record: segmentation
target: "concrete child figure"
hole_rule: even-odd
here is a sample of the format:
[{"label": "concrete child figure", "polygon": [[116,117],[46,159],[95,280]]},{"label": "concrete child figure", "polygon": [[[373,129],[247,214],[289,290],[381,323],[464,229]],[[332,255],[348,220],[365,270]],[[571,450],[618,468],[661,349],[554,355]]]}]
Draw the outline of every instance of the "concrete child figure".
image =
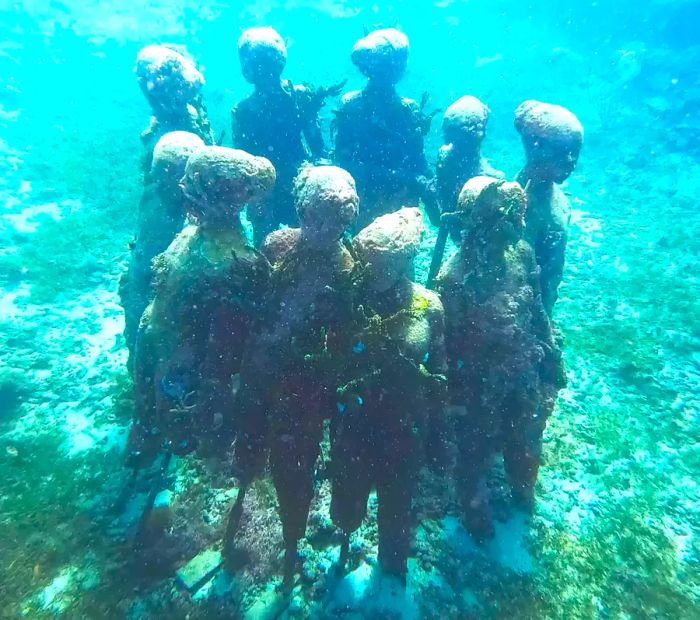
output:
[{"label": "concrete child figure", "polygon": [[405,208],[380,217],[358,233],[353,242],[358,256],[367,267],[358,300],[365,317],[353,334],[350,381],[340,389],[337,413],[332,423],[331,444],[332,492],[331,515],[334,522],[346,535],[341,553],[340,568],[346,562],[349,535],[359,527],[366,514],[368,497],[372,487],[376,487],[378,499],[379,563],[382,570],[405,580],[412,527],[412,498],[425,447],[435,450],[442,423],[445,390],[444,313],[438,295],[409,280],[423,231],[422,216],[418,208]]},{"label": "concrete child figure", "polygon": [[568,178],[576,166],[583,141],[583,127],[575,115],[565,108],[551,104],[529,100],[522,103],[515,111],[515,127],[521,136],[526,155],[526,164],[517,177],[518,182],[527,189],[528,206],[526,214],[525,238],[534,249],[541,272],[540,278],[543,303],[547,313],[551,316],[558,294],[563,272],[570,214],[570,202],[558,185]]},{"label": "concrete child figure", "polygon": [[[201,137],[210,146],[214,141],[206,110],[202,98],[202,91],[205,81],[203,76],[191,58],[172,47],[161,45],[148,45],[137,54],[135,72],[138,84],[151,108],[152,115],[149,127],[142,134],[143,146],[153,148],[158,139],[164,134],[171,131],[189,131]],[[146,157],[144,168],[146,172],[150,167],[150,162]]]},{"label": "concrete child figure", "polygon": [[319,453],[324,421],[334,412],[339,355],[348,349],[342,342],[349,337],[348,328],[352,305],[354,261],[343,242],[343,236],[357,217],[359,201],[353,179],[346,171],[332,165],[304,168],[295,182],[295,202],[301,228],[279,230],[270,234],[262,248],[273,266],[269,308],[265,323],[251,340],[241,372],[235,457],[241,483],[245,485],[264,468],[266,452],[269,448],[272,479],[277,492],[285,549],[283,589],[291,589],[296,569],[298,541],[304,536],[310,505],[314,491],[314,468]]},{"label": "concrete child figure", "polygon": [[[486,133],[486,128],[490,111],[488,107],[475,96],[463,96],[450,105],[444,113],[442,126],[444,142],[438,153],[436,176],[438,194],[441,212],[454,212],[457,208],[457,199],[462,188],[469,179],[478,176],[489,176],[501,179],[505,178],[504,173],[491,167],[487,161],[481,154],[481,146]],[[459,243],[459,230],[450,230],[454,243]]]},{"label": "concrete child figure", "polygon": [[153,260],[153,300],[144,313],[139,330],[135,355],[134,373],[136,416],[128,448],[134,462],[145,461],[161,448],[176,454],[191,452],[200,441],[213,444],[230,441],[233,410],[232,378],[238,372],[246,341],[259,310],[255,304],[263,295],[269,273],[265,262],[248,246],[239,215],[244,205],[259,199],[272,189],[275,178],[274,168],[268,160],[229,148],[211,146],[198,149],[188,160],[182,184],[186,208],[191,223],[182,230],[165,252]]},{"label": "concrete child figure", "polygon": [[432,117],[424,114],[421,107],[413,100],[400,96],[396,90],[396,85],[405,73],[408,58],[409,44],[407,36],[395,29],[375,30],[356,42],[352,50],[352,61],[368,80],[364,89],[344,94],[335,119],[335,160],[338,165],[348,170],[356,180],[363,207],[357,227],[363,227],[380,215],[394,211],[405,205],[417,206],[422,198],[429,216],[436,222],[439,217],[436,196],[424,152],[424,137],[429,130]]},{"label": "concrete child figure", "polygon": [[191,154],[205,145],[200,137],[190,132],[176,131],[165,134],[158,142],[153,151],[149,181],[140,204],[137,237],[130,254],[127,269],[120,282],[120,294],[124,308],[126,325],[125,335],[132,355],[139,321],[151,298],[151,263],[153,258],[164,251],[183,227],[185,219],[185,199],[180,186],[186,163]]},{"label": "concrete child figure", "polygon": [[271,27],[247,29],[237,42],[243,77],[256,88],[251,95],[232,108],[233,146],[270,159],[277,170],[277,184],[274,192],[254,209],[250,209],[249,217],[253,225],[255,245],[259,246],[268,234],[281,223],[292,226],[298,223],[295,211],[292,190],[293,181],[302,163],[319,160],[326,155],[318,115],[327,97],[339,94],[342,85],[329,88],[314,88],[301,84],[297,85],[281,78],[287,59],[287,49],[282,37]]},{"label": "concrete child figure", "polygon": [[459,197],[459,206],[465,217],[465,229],[459,250],[444,267],[438,280],[446,317],[446,334],[451,400],[464,414],[455,422],[458,453],[456,478],[464,509],[466,528],[480,540],[493,535],[493,525],[484,480],[491,455],[502,452],[514,499],[525,505],[531,505],[540,461],[543,431],[563,382],[561,354],[552,336],[551,326],[540,296],[538,270],[533,249],[522,239],[526,201],[524,191],[517,183],[507,183],[486,177],[475,177],[466,183]]},{"label": "concrete child figure", "polygon": [[156,145],[163,136],[171,132],[187,132],[194,135],[186,140],[181,136],[172,139],[177,142],[188,143],[187,149],[192,149],[196,145],[213,144],[213,137],[201,96],[204,79],[192,60],[175,50],[161,45],[151,45],[142,49],[137,56],[135,71],[138,83],[151,108],[152,114],[149,126],[141,135],[143,149],[142,162],[144,174],[144,189],[139,206],[135,236],[127,269],[120,282],[120,295],[125,314],[125,339],[130,355],[129,363],[131,367],[136,336],[140,319],[149,301],[151,259],[165,250],[184,223],[184,217],[175,222],[168,215],[163,222],[158,217],[164,214],[157,176],[160,172],[152,166],[153,153]]}]

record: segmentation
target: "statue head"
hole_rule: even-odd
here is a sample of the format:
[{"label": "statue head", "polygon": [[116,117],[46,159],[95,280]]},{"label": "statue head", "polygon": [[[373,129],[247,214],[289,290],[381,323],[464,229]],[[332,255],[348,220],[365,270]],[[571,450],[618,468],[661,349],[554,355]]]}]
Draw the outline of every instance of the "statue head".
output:
[{"label": "statue head", "polygon": [[562,106],[532,100],[528,100],[519,105],[515,112],[515,126],[521,137],[526,153],[528,169],[533,180],[561,183],[568,178],[576,166],[582,145],[584,132],[581,124],[574,114]]},{"label": "statue head", "polygon": [[301,170],[294,182],[295,207],[300,222],[303,239],[310,244],[320,248],[329,246],[338,241],[354,222],[357,217],[359,209],[359,199],[354,180],[348,172],[336,166],[307,166]]},{"label": "statue head", "polygon": [[396,29],[390,28],[372,31],[353,45],[351,56],[351,60],[364,76],[371,81],[388,85],[395,85],[403,76],[406,70],[409,50],[409,42],[407,36]]},{"label": "statue head", "polygon": [[187,162],[181,186],[187,201],[186,207],[188,212],[200,225],[232,226],[236,221],[236,216],[246,204],[259,200],[273,188],[275,181],[275,170],[270,161],[262,157],[258,157],[241,150],[218,146],[205,146],[192,154]]},{"label": "statue head", "polygon": [[445,110],[442,127],[445,142],[467,147],[479,148],[485,136],[487,123],[490,110],[484,103],[474,96],[463,96],[458,99]]},{"label": "statue head", "polygon": [[352,242],[358,254],[367,265],[367,283],[372,290],[382,292],[390,289],[403,278],[411,274],[414,260],[420,248],[421,239],[425,228],[420,210],[414,207],[404,207],[398,211],[380,216],[358,233]]},{"label": "statue head", "polygon": [[264,88],[268,86],[279,84],[281,74],[286,64],[287,56],[287,50],[284,41],[277,31],[270,27],[257,27],[248,29],[241,35],[238,41],[238,49],[242,72],[245,79],[257,87]]},{"label": "statue head", "polygon": [[205,81],[203,76],[190,58],[172,48],[161,45],[149,45],[141,50],[137,56],[135,71],[138,83],[154,114],[158,120],[165,121],[185,115],[187,111],[187,106],[199,97]]},{"label": "statue head", "polygon": [[516,182],[508,182],[484,176],[477,176],[466,182],[459,195],[458,207],[463,217],[465,232],[464,236],[471,244],[475,241],[503,244],[514,243],[522,237],[524,226],[524,219],[527,201],[523,188]]},{"label": "statue head", "polygon": [[173,131],[165,134],[159,139],[154,148],[151,169],[152,176],[156,183],[162,199],[169,200],[177,200],[182,198],[182,193],[180,182],[184,174],[187,161],[192,154],[205,146],[203,140],[194,133],[183,131]]}]

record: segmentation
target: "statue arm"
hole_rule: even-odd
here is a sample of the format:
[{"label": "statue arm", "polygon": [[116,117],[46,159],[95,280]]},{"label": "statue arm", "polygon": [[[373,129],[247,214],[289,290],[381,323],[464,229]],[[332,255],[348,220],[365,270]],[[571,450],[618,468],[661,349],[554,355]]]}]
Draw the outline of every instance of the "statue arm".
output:
[{"label": "statue arm", "polygon": [[566,381],[561,348],[555,337],[553,327],[542,298],[540,282],[540,270],[536,262],[534,253],[528,244],[524,250],[526,257],[526,263],[528,270],[528,282],[532,289],[533,295],[532,322],[533,332],[541,344],[544,354],[542,365],[542,378],[545,383],[558,387],[564,387]]},{"label": "statue arm", "polygon": [[448,430],[445,409],[447,398],[447,384],[446,377],[447,367],[445,343],[445,318],[442,304],[438,302],[429,312],[429,318],[431,333],[431,337],[426,369],[433,375],[434,380],[428,392],[428,401],[426,405],[427,423],[425,447],[428,464],[438,470],[442,470],[446,465],[448,450],[447,446]]}]

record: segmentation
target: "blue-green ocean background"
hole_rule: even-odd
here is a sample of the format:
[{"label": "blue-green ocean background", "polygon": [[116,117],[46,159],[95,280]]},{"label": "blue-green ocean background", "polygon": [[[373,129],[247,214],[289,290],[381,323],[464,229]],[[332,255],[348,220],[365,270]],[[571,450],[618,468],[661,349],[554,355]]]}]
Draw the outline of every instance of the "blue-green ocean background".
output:
[{"label": "blue-green ocean background", "polygon": [[[418,558],[408,582],[418,618],[699,618],[700,609],[700,233],[700,2],[692,0],[600,1],[522,3],[517,0],[367,2],[317,1],[197,1],[0,0],[0,489],[0,618],[217,617],[223,600],[245,601],[224,617],[236,617],[264,596],[266,581],[251,579],[246,595],[219,587],[196,601],[179,591],[170,577],[135,582],[121,540],[124,524],[108,510],[124,477],[119,454],[131,410],[116,284],[124,267],[142,186],[139,136],[150,113],[131,72],[138,49],[148,43],[182,43],[197,60],[207,80],[204,96],[216,134],[225,129],[230,144],[230,106],[250,92],[239,72],[235,41],[245,27],[273,25],[289,43],[288,79],[323,85],[348,78],[348,90],[363,84],[348,55],[365,28],[396,25],[411,38],[409,69],[398,90],[417,100],[425,90],[439,109],[465,93],[481,97],[493,110],[483,154],[512,178],[522,164],[522,149],[512,124],[514,107],[531,97],[567,106],[581,119],[587,133],[579,165],[565,187],[574,208],[565,276],[554,317],[564,334],[569,381],[545,436],[545,459],[533,522],[504,524],[492,549],[475,549],[452,519],[430,519],[417,533]],[[193,518],[228,503],[224,475],[197,485],[198,463],[180,464],[174,488],[187,495]],[[306,590],[286,617],[325,617]],[[425,144],[432,162],[442,141],[438,116]],[[335,103],[323,110],[326,132]]]}]

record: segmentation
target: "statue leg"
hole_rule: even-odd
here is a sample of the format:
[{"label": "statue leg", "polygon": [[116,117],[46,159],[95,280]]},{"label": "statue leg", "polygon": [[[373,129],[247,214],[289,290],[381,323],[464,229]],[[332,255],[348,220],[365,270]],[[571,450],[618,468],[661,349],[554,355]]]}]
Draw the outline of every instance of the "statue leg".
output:
[{"label": "statue leg", "polygon": [[322,418],[315,412],[310,412],[302,406],[289,413],[291,419],[314,416],[314,421],[306,419],[303,425],[296,425],[285,428],[276,428],[271,447],[270,460],[272,479],[276,489],[283,532],[285,551],[283,590],[290,591],[293,585],[296,570],[298,541],[304,536],[310,507],[314,491],[314,468],[318,456],[322,432]]},{"label": "statue leg", "polygon": [[128,365],[129,371],[133,368],[140,321],[144,311],[148,305],[149,301],[151,277],[151,269],[150,258],[145,255],[137,245],[131,252],[126,272],[121,276],[119,284],[119,294],[124,313],[125,324],[124,333],[125,342],[129,352]]},{"label": "statue leg", "polygon": [[474,399],[468,409],[468,414],[456,428],[456,436],[458,452],[455,475],[458,490],[463,506],[465,528],[478,540],[485,540],[495,535],[485,478],[491,457],[495,450],[499,424],[494,409],[477,404],[478,400]]},{"label": "statue leg", "polygon": [[333,423],[331,431],[331,477],[332,489],[330,513],[333,523],[342,530],[344,535],[337,569],[341,574],[344,570],[349,550],[349,537],[360,525],[366,514],[368,499],[372,484],[372,464],[370,440],[367,435],[366,420],[364,416],[353,419],[344,418],[340,415]]},{"label": "statue leg", "polygon": [[514,500],[527,509],[531,509],[534,502],[534,489],[541,461],[542,447],[542,437],[546,423],[546,417],[545,413],[535,400],[528,398],[519,398],[511,400],[511,405],[505,417],[504,442],[503,452],[505,469],[509,479]]},{"label": "statue leg", "polygon": [[383,571],[397,576],[405,582],[412,529],[412,502],[416,478],[417,462],[419,458],[417,449],[412,449],[415,443],[412,437],[394,437],[385,445],[377,473],[379,556],[379,564]]}]

